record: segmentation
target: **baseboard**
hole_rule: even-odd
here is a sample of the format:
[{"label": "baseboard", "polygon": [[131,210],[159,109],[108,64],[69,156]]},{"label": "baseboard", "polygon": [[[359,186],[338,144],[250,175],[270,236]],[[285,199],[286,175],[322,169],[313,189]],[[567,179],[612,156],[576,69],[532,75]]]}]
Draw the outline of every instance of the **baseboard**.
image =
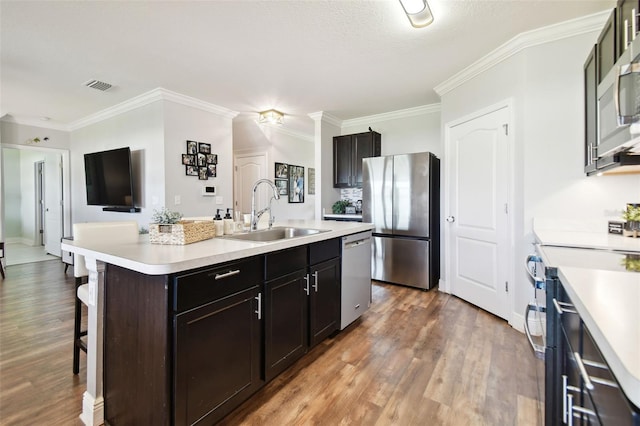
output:
[{"label": "baseboard", "polygon": [[5,240],[5,244],[22,244],[28,246],[35,246],[38,244],[35,244],[33,240],[28,238],[22,237],[10,237]]}]

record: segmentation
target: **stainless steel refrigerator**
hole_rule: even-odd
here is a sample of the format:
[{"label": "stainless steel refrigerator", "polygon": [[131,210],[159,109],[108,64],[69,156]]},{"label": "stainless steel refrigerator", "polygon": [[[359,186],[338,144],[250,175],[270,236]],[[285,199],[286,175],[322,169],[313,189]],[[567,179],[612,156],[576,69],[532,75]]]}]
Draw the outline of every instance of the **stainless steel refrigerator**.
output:
[{"label": "stainless steel refrigerator", "polygon": [[372,253],[372,279],[426,289],[436,287],[440,274],[440,240],[439,235],[440,191],[440,161],[432,152],[368,158],[363,160],[363,222],[374,223]]}]

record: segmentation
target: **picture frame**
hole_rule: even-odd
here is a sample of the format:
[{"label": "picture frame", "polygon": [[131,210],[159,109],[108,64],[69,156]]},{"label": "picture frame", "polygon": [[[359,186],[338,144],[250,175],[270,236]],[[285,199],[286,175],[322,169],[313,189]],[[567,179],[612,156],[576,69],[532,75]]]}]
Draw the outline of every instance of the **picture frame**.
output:
[{"label": "picture frame", "polygon": [[202,167],[199,166],[198,169],[198,176],[199,180],[208,180],[208,169],[206,166]]},{"label": "picture frame", "polygon": [[288,165],[289,176],[288,180],[289,184],[289,192],[288,203],[304,203],[304,167],[300,166]]},{"label": "picture frame", "polygon": [[211,152],[211,144],[207,143],[203,143],[201,142],[199,143],[198,144],[198,153],[206,154],[210,154]]},{"label": "picture frame", "polygon": [[284,163],[280,163],[276,162],[274,164],[274,175],[275,179],[288,179],[288,165]]},{"label": "picture frame", "polygon": [[196,165],[196,156],[192,154],[182,154],[182,164],[185,165]]},{"label": "picture frame", "polygon": [[275,179],[274,181],[279,194],[279,195],[284,196],[288,196],[289,191],[288,188],[288,180],[286,179]]},{"label": "picture frame", "polygon": [[217,164],[218,162],[218,158],[217,154],[206,154],[206,163],[209,164]]},{"label": "picture frame", "polygon": [[187,140],[186,143],[186,153],[192,155],[193,155],[197,154],[198,150],[198,143],[195,141]]},{"label": "picture frame", "polygon": [[197,156],[197,166],[202,167],[206,166],[207,164],[206,158],[206,154],[200,153],[198,153]]},{"label": "picture frame", "polygon": [[217,177],[217,165],[215,164],[209,164],[205,167],[207,167],[207,176],[210,177]]},{"label": "picture frame", "polygon": [[307,193],[310,195],[315,195],[315,168],[309,168],[308,171],[308,186]]},{"label": "picture frame", "polygon": [[185,168],[185,174],[188,176],[198,176],[198,167],[195,165],[186,165]]}]

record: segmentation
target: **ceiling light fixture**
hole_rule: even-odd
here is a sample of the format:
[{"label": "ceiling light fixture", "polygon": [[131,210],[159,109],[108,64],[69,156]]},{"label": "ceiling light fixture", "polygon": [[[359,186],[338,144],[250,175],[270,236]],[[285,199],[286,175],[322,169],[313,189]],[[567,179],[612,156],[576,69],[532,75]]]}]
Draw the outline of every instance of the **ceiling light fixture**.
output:
[{"label": "ceiling light fixture", "polygon": [[427,26],[432,23],[434,19],[428,4],[426,0],[399,0],[412,26],[416,28],[422,28]]},{"label": "ceiling light fixture", "polygon": [[259,113],[259,124],[267,123],[272,124],[277,124],[279,125],[283,124],[284,118],[284,114],[274,109],[270,109],[272,110],[263,111]]}]

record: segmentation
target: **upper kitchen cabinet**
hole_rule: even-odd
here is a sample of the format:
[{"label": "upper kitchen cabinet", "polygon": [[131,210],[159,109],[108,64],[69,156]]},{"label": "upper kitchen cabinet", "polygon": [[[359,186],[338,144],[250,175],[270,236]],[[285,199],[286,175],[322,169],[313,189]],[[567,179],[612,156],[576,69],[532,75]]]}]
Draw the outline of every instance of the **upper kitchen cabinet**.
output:
[{"label": "upper kitchen cabinet", "polygon": [[617,30],[617,56],[619,57],[628,47],[632,40],[634,40],[638,31],[638,23],[637,16],[640,11],[640,0],[619,0],[616,10]]},{"label": "upper kitchen cabinet", "polygon": [[333,138],[334,168],[334,188],[341,188],[362,187],[362,159],[370,157],[376,157],[381,155],[381,134],[372,131],[355,134],[338,136]]},{"label": "upper kitchen cabinet", "polygon": [[584,90],[585,102],[584,106],[585,118],[585,164],[584,171],[588,174],[596,171],[596,152],[598,140],[597,111],[597,74],[597,54],[598,46],[595,44],[586,60],[584,66]]},{"label": "upper kitchen cabinet", "polygon": [[618,57],[616,23],[616,10],[614,9],[607,20],[601,33],[597,41],[598,48],[597,51],[597,62],[596,66],[598,71],[598,83],[600,83],[607,74],[613,67]]}]

